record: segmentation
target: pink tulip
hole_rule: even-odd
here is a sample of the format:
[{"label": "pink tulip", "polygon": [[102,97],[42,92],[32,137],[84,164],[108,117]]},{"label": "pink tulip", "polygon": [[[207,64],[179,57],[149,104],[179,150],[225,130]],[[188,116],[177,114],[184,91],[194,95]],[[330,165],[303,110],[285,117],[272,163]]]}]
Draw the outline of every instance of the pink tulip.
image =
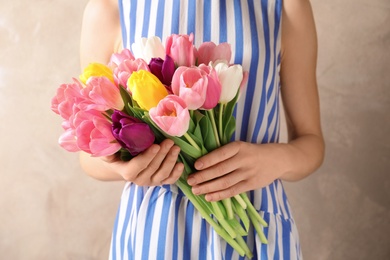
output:
[{"label": "pink tulip", "polygon": [[111,109],[123,110],[124,103],[120,94],[118,87],[114,85],[111,81],[104,77],[91,77],[88,81],[86,87],[80,91],[85,98],[85,101],[79,104],[81,110],[88,110],[92,109],[100,111],[105,111]]},{"label": "pink tulip", "polygon": [[56,95],[52,98],[51,103],[51,110],[56,113],[60,115],[63,119],[68,120],[73,114],[74,106],[85,100],[80,91],[84,88],[78,80],[74,79],[74,82],[70,84],[62,84],[57,90]]},{"label": "pink tulip", "polygon": [[121,146],[112,135],[111,127],[112,127],[111,123],[98,111],[91,110],[89,111],[81,111],[76,114],[74,122],[75,131],[74,131],[77,144],[80,150],[84,151],[93,155],[94,156],[106,156],[111,155],[118,151],[121,147]]},{"label": "pink tulip", "polygon": [[133,55],[129,49],[123,49],[120,53],[116,53],[112,54],[110,60],[109,65],[111,68],[115,68],[117,67],[126,60],[134,60],[134,56]]},{"label": "pink tulip", "polygon": [[207,74],[208,82],[206,94],[206,98],[204,104],[199,108],[208,110],[214,108],[218,103],[220,99],[222,88],[222,86],[219,80],[217,73],[213,67],[211,66],[207,66],[203,64],[202,64],[198,67]]},{"label": "pink tulip", "polygon": [[115,140],[111,132],[111,124],[99,111],[92,110],[88,111],[79,111],[68,121],[63,125],[66,131],[60,136],[59,141],[60,146],[66,150],[71,152],[84,151],[95,156],[105,156],[113,154],[119,150],[121,146]]},{"label": "pink tulip", "polygon": [[195,65],[195,57],[196,49],[193,44],[193,34],[189,35],[181,35],[173,34],[166,39],[166,54],[170,56],[175,62],[176,66],[185,66],[189,67]]},{"label": "pink tulip", "polygon": [[208,82],[208,78],[206,72],[202,70],[197,67],[179,67],[175,72],[173,76],[172,83],[172,89],[173,93],[183,99],[187,105],[188,109],[193,110],[200,108],[205,102],[206,98]]},{"label": "pink tulip", "polygon": [[184,101],[180,97],[173,95],[168,95],[158,103],[157,107],[151,108],[149,114],[154,123],[162,130],[169,135],[179,137],[185,134],[189,128],[190,116],[188,109]]},{"label": "pink tulip", "polygon": [[143,70],[149,71],[149,67],[147,63],[142,59],[137,59],[133,60],[129,59],[120,63],[118,67],[114,69],[114,79],[116,84],[119,85],[124,86],[122,87],[127,88],[127,82],[132,73],[136,71]]},{"label": "pink tulip", "polygon": [[218,60],[223,60],[227,62],[230,62],[231,56],[231,49],[230,44],[226,43],[222,43],[218,45],[217,45],[213,42],[204,42],[206,43],[202,43],[197,52],[197,58],[198,64],[208,64],[211,62],[215,62]]}]

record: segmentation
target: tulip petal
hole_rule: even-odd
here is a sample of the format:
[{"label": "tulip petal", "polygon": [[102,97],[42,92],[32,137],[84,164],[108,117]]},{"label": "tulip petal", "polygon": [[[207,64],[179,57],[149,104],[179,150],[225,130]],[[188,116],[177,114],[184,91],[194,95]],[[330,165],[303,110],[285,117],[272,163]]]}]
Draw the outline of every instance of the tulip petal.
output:
[{"label": "tulip petal", "polygon": [[126,148],[129,150],[130,154],[134,156],[145,150],[151,146],[154,142],[155,137],[154,137],[153,133],[148,125],[144,123],[138,123],[130,125],[125,125],[121,130],[120,135],[122,142],[126,143]]},{"label": "tulip petal", "polygon": [[149,112],[150,117],[155,124],[162,130],[169,135],[174,136],[181,136],[185,134],[188,130],[189,126],[190,117],[188,109],[184,101],[179,97],[175,95],[169,95],[162,99],[159,103],[157,107],[152,108]]},{"label": "tulip petal", "polygon": [[78,147],[74,131],[73,129],[69,129],[62,133],[59,139],[59,143],[61,147],[70,152],[75,152],[80,151],[80,148]]}]

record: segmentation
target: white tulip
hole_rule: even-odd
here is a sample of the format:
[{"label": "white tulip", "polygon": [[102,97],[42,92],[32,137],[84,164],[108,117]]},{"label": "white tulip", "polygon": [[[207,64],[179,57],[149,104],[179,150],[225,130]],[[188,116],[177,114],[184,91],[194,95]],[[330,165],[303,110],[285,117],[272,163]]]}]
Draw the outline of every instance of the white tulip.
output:
[{"label": "white tulip", "polygon": [[151,36],[153,37],[145,38],[137,38],[136,40],[132,45],[132,50],[134,54],[135,58],[140,58],[144,60],[148,65],[152,58],[158,58],[165,59],[165,49],[162,43],[160,38],[156,36]]},{"label": "white tulip", "polygon": [[228,62],[219,61],[213,64],[213,66],[217,73],[219,79],[222,86],[222,90],[220,100],[219,102],[225,104],[232,100],[235,97],[243,79],[243,70],[241,65],[235,65],[229,66]]}]

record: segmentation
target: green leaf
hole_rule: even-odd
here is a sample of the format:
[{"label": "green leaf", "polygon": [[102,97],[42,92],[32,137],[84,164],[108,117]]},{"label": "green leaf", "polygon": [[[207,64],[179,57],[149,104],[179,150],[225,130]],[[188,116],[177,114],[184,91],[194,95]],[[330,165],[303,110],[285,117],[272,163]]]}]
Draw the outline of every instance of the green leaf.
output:
[{"label": "green leaf", "polygon": [[199,137],[192,133],[188,132],[187,133],[196,143],[201,149],[203,145],[203,140],[199,138]]},{"label": "green leaf", "polygon": [[193,158],[184,153],[179,153],[179,161],[183,163],[184,165],[184,171],[182,175],[183,176],[187,179],[187,176],[192,173],[196,171],[195,170],[193,166],[195,161]]},{"label": "green leaf", "polygon": [[177,137],[170,136],[165,134],[166,137],[169,138],[174,141],[174,143],[180,147],[182,152],[183,152],[192,157],[196,159],[202,156],[202,152],[198,150],[191,145],[185,141]]},{"label": "green leaf", "polygon": [[190,118],[188,131],[187,129],[187,132],[193,132],[196,126],[195,122],[191,116]]},{"label": "green leaf", "polygon": [[130,108],[131,106],[132,108],[132,99],[129,92],[121,85],[119,85],[120,94],[124,103],[124,112],[125,112],[131,116],[133,116],[132,112]]},{"label": "green leaf", "polygon": [[133,157],[127,149],[123,148],[121,148],[116,154],[120,159],[122,161],[128,161],[132,159]]},{"label": "green leaf", "polygon": [[226,144],[231,141],[230,140],[235,130],[236,126],[236,121],[234,117],[232,116],[230,119],[224,126],[222,142],[224,144]]},{"label": "green leaf", "polygon": [[218,146],[216,141],[214,131],[213,133],[212,125],[210,117],[206,114],[199,123],[203,138],[205,148],[209,151],[211,151],[217,148]]},{"label": "green leaf", "polygon": [[226,105],[223,112],[223,123],[226,124],[232,116],[233,114],[234,109],[238,99],[239,95],[239,90],[236,94],[236,96],[229,102]]}]

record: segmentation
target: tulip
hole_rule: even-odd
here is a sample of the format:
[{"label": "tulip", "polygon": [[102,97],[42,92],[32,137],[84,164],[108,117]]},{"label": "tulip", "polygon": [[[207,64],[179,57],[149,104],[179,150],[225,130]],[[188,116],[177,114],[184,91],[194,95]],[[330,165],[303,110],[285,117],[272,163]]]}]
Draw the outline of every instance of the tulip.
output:
[{"label": "tulip", "polygon": [[147,64],[144,60],[140,59],[137,59],[133,60],[129,59],[120,63],[118,67],[114,69],[114,79],[116,84],[119,85],[124,86],[122,87],[127,88],[127,82],[130,76],[134,71],[145,70],[149,71],[149,68]]},{"label": "tulip", "polygon": [[222,87],[217,74],[215,70],[212,66],[207,66],[203,64],[202,64],[198,67],[207,74],[208,82],[206,94],[206,98],[204,104],[199,108],[207,110],[214,108],[218,103],[220,99]]},{"label": "tulip", "polygon": [[188,109],[184,101],[180,97],[173,95],[168,95],[158,103],[157,107],[152,108],[149,112],[150,117],[155,124],[164,132],[171,136],[175,136],[179,137],[185,134],[189,128],[190,116]]},{"label": "tulip", "polygon": [[116,141],[111,132],[111,124],[99,111],[93,110],[85,111],[81,110],[76,113],[69,122],[68,128],[66,130],[61,136],[58,143],[65,149],[73,152],[82,150],[94,156],[106,156],[114,154],[121,148],[120,144]]},{"label": "tulip", "polygon": [[180,96],[180,98],[184,100],[190,110],[195,110],[201,107],[205,103],[207,91],[208,79],[206,72],[196,67],[190,67],[192,68],[184,67],[179,67],[175,72],[173,76],[172,83],[172,90],[175,95]]},{"label": "tulip", "polygon": [[80,74],[80,80],[85,84],[86,84],[90,77],[105,77],[114,83],[113,73],[111,69],[107,66],[103,64],[97,63],[91,63],[85,68],[82,74],[81,76]]},{"label": "tulip", "polygon": [[127,83],[128,89],[132,93],[132,97],[138,104],[142,109],[149,110],[153,107],[157,106],[158,102],[168,95],[168,92],[164,86],[159,79],[150,72],[143,70],[132,73]]},{"label": "tulip", "polygon": [[51,103],[51,110],[57,114],[59,114],[63,119],[68,120],[72,116],[74,107],[78,104],[84,101],[85,99],[80,92],[83,88],[82,84],[78,80],[74,79],[74,82],[70,84],[62,84],[57,90],[56,95],[52,98]]},{"label": "tulip", "polygon": [[240,87],[243,80],[244,76],[243,70],[241,65],[234,65],[230,66],[226,63],[222,62],[218,62],[214,67],[217,72],[220,81],[222,86],[222,90],[220,99],[220,103],[226,104],[230,101],[236,96],[237,92]]},{"label": "tulip", "polygon": [[215,62],[219,60],[229,62],[231,58],[231,49],[230,44],[226,43],[222,43],[218,45],[212,42],[206,42],[202,44],[201,44],[197,52],[197,58],[198,64],[208,64],[211,62]]},{"label": "tulip", "polygon": [[185,66],[189,67],[195,65],[195,57],[196,49],[193,44],[193,34],[189,35],[179,35],[173,34],[166,39],[166,54],[170,56],[175,62],[177,66]]},{"label": "tulip", "polygon": [[133,60],[135,59],[133,55],[129,49],[123,49],[120,53],[116,53],[112,54],[110,60],[109,65],[111,68],[115,68],[119,66],[120,64],[126,60]]},{"label": "tulip", "polygon": [[150,147],[154,143],[155,137],[149,125],[134,117],[132,117],[120,111],[115,110],[111,117],[112,119],[112,131],[113,135],[120,144],[124,148],[128,150],[133,157]]},{"label": "tulip", "polygon": [[82,89],[81,92],[86,98],[86,102],[80,103],[80,109],[84,110],[88,110],[92,109],[100,111],[105,111],[111,109],[115,109],[122,110],[124,106],[124,103],[119,91],[118,87],[106,78],[104,77],[92,77],[88,80],[86,88]]},{"label": "tulip", "polygon": [[165,56],[165,50],[160,38],[156,36],[152,36],[154,37],[144,38],[137,38],[133,44],[132,43],[132,48],[135,58],[140,58],[145,60],[145,62],[149,64],[150,60],[153,58],[162,58],[162,60]]},{"label": "tulip", "polygon": [[170,56],[166,55],[164,60],[160,58],[152,58],[149,65],[150,70],[163,84],[167,86],[171,86],[172,78],[175,71],[175,65],[173,60]]}]

